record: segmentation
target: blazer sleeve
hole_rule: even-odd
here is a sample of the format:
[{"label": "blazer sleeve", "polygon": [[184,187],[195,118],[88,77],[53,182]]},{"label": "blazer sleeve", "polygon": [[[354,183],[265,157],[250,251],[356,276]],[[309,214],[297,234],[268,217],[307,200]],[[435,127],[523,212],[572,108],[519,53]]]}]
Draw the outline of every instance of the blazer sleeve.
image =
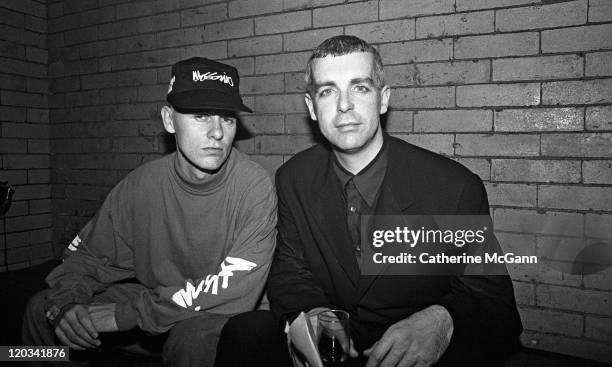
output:
[{"label": "blazer sleeve", "polygon": [[291,177],[282,168],[277,171],[276,182],[278,201],[278,226],[277,245],[267,285],[271,309],[283,321],[289,319],[301,311],[307,311],[316,307],[330,307],[331,304],[321,287],[317,285],[312,272],[305,257],[304,245],[299,232],[300,209],[300,204],[291,181]]},{"label": "blazer sleeve", "polygon": [[[478,276],[474,275],[453,277],[451,281],[451,291],[439,302],[450,312],[454,325],[453,340],[469,341],[486,346],[486,353],[496,357],[504,356],[513,351],[519,344],[519,336],[522,331],[522,324],[516,306],[512,283],[508,274],[500,275]],[[459,204],[459,214],[470,214],[489,215],[489,206],[486,191],[482,182],[477,176],[473,175],[472,179],[464,187]]]}]

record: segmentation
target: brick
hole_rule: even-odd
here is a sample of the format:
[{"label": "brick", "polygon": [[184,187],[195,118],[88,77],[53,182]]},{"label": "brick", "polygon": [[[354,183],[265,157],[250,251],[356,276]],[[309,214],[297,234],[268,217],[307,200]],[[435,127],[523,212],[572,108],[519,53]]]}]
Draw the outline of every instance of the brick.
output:
[{"label": "brick", "polygon": [[46,8],[44,4],[32,1],[16,0],[7,0],[3,1],[3,7],[4,7],[21,12],[43,18],[46,17]]},{"label": "brick", "polygon": [[0,51],[4,57],[18,58],[21,59],[25,58],[26,52],[26,48],[22,45],[14,43],[15,42],[0,41]]},{"label": "brick", "polygon": [[543,208],[576,209],[574,210],[601,210],[612,211],[612,196],[609,195],[609,188],[603,187],[587,187],[565,186],[540,186],[538,190],[538,207]]},{"label": "brick", "polygon": [[[200,56],[205,56],[208,58],[217,60],[218,59],[227,58],[227,45],[226,41],[219,41],[217,42],[204,43],[196,45],[184,47],[181,48],[181,59],[186,59],[192,57]],[[243,74],[241,71],[240,73],[241,77]]]},{"label": "brick", "polygon": [[413,131],[413,117],[414,113],[410,111],[390,109],[385,116],[383,127],[386,132],[391,133],[408,133]]},{"label": "brick", "polygon": [[587,315],[586,320],[585,335],[587,338],[599,340],[606,342],[612,342],[612,318],[608,317],[609,318],[596,317]]},{"label": "brick", "polygon": [[312,136],[304,135],[262,135],[256,137],[255,143],[256,149],[260,154],[294,154],[310,147],[316,143]]},{"label": "brick", "polygon": [[[27,201],[14,201],[10,208],[10,212],[7,213],[7,218],[10,217],[22,217],[28,215],[28,205]],[[11,243],[9,241],[9,247]]]},{"label": "brick", "polygon": [[390,64],[430,61],[443,60],[451,60],[453,53],[453,44],[452,39],[444,39],[440,40],[434,40],[414,41],[384,44],[380,46],[379,51],[385,65]]},{"label": "brick", "polygon": [[584,72],[583,67],[583,58],[576,55],[562,55],[560,56],[536,57],[517,58],[493,60],[493,81],[500,81],[533,80],[551,79],[558,79],[577,78],[583,76]]},{"label": "brick", "polygon": [[547,5],[498,10],[496,14],[495,22],[497,31],[505,32],[531,29],[548,28],[585,24],[587,19],[587,0],[580,0]]},{"label": "brick", "polygon": [[536,109],[505,109],[496,111],[494,116],[495,120],[495,131],[510,131],[514,132],[523,131],[578,131],[583,129],[583,110],[580,108],[538,108]]},{"label": "brick", "polygon": [[28,170],[28,183],[33,184],[51,183],[50,182],[50,170],[46,169],[32,169]]},{"label": "brick", "polygon": [[550,105],[557,104],[589,104],[612,103],[612,78],[608,79],[581,81],[565,81],[559,82],[543,83],[542,88],[542,103]]},{"label": "brick", "polygon": [[522,305],[535,305],[535,289],[534,285],[529,283],[519,282],[514,281],[513,284],[514,292],[517,304]]},{"label": "brick", "polygon": [[273,176],[278,168],[283,164],[283,155],[251,155],[248,157],[260,164],[263,168],[267,170],[269,174]]},{"label": "brick", "polygon": [[229,17],[232,18],[240,17],[244,17],[263,14],[281,11],[283,10],[283,0],[269,0],[264,2],[257,0],[237,0],[229,3]]},{"label": "brick", "polygon": [[541,49],[542,53],[566,52],[579,51],[587,51],[612,48],[612,37],[602,37],[602,35],[612,33],[612,24],[605,24],[601,25],[597,25],[541,31]]},{"label": "brick", "polygon": [[319,130],[316,121],[311,121],[307,114],[291,114],[285,116],[285,134],[314,134],[319,132]]},{"label": "brick", "polygon": [[261,74],[285,72],[291,72],[304,70],[308,59],[311,53],[309,52],[302,52],[298,53],[291,53],[267,56],[258,56],[255,60],[255,70],[256,74]]},{"label": "brick", "polygon": [[27,139],[18,139],[0,138],[0,153],[27,153]]},{"label": "brick", "polygon": [[589,3],[588,22],[597,22],[612,21],[612,4],[607,0],[590,0]]},{"label": "brick", "polygon": [[396,108],[435,108],[454,107],[455,99],[455,92],[453,87],[428,87],[426,88],[398,88],[394,90],[394,95],[392,103],[392,106]]},{"label": "brick", "polygon": [[385,83],[391,87],[395,87],[416,86],[416,64],[412,63],[409,64],[391,65],[384,68]]},{"label": "brick", "polygon": [[21,122],[25,122],[27,118],[27,112],[26,108],[16,107],[10,106],[0,105],[0,113],[2,117],[3,122],[8,121]]},{"label": "brick", "polygon": [[180,56],[180,49],[162,49],[160,50],[149,51],[131,54],[120,55],[112,59],[112,70],[118,70],[133,69],[137,67],[153,67],[170,65],[176,62]]},{"label": "brick", "polygon": [[462,156],[537,156],[539,151],[539,137],[531,134],[513,134],[509,135],[499,134],[457,134],[455,148],[455,154]]},{"label": "brick", "polygon": [[32,124],[26,123],[2,123],[2,137],[29,138],[49,138],[49,125]]},{"label": "brick", "polygon": [[284,38],[283,46],[285,51],[294,51],[311,50],[317,47],[320,43],[329,38],[343,33],[342,27],[336,27],[334,28],[330,28],[311,30],[304,31],[293,33],[283,34],[283,40]]},{"label": "brick", "polygon": [[224,21],[227,17],[227,4],[214,4],[216,5],[205,6],[183,10],[180,14],[181,27],[186,27],[217,22]]},{"label": "brick", "polygon": [[539,309],[533,309],[519,308],[520,314],[525,329],[571,336],[581,336],[584,325],[584,317],[580,315],[556,311]]},{"label": "brick", "polygon": [[282,74],[275,74],[275,75],[247,77],[242,78],[241,83],[241,93],[246,94],[258,94],[281,93],[284,91],[284,78]]},{"label": "brick", "polygon": [[525,83],[523,84],[489,84],[461,86],[457,86],[457,106],[465,107],[502,106],[531,106],[540,104],[540,86],[536,83]]},{"label": "brick", "polygon": [[612,76],[612,52],[600,52],[596,53],[590,53],[586,55],[586,76]]},{"label": "brick", "polygon": [[574,183],[580,182],[581,176],[580,161],[542,160],[510,159],[500,160],[496,159],[492,161],[492,179],[496,181],[513,181],[536,182],[551,182]]},{"label": "brick", "polygon": [[612,238],[612,227],[610,225],[612,218],[612,214],[598,214],[586,213],[586,236],[590,237],[607,238]]},{"label": "brick", "polygon": [[536,202],[537,190],[535,185],[515,184],[493,183],[485,183],[488,195],[490,205],[512,206],[525,207],[536,207]]},{"label": "brick", "polygon": [[49,199],[42,199],[38,200],[31,200],[29,201],[29,205],[30,213],[33,214],[50,213],[51,211],[51,200]]},{"label": "brick", "polygon": [[249,133],[257,135],[262,134],[284,134],[284,115],[252,115],[250,116],[245,116],[241,118],[241,123],[246,129]]},{"label": "brick", "polygon": [[25,27],[25,15],[17,12],[15,12],[5,8],[1,8],[0,11],[0,19],[2,19],[2,23],[13,26],[16,28],[21,28]]},{"label": "brick", "polygon": [[586,112],[586,118],[585,125],[587,130],[612,130],[612,106],[599,106],[595,107],[587,107]]},{"label": "brick", "polygon": [[32,123],[49,123],[49,110],[47,109],[41,109],[29,108],[27,112],[27,120]]},{"label": "brick", "polygon": [[584,183],[591,184],[610,184],[612,181],[612,160],[606,161],[584,161],[582,167],[584,179]]},{"label": "brick", "polygon": [[322,6],[329,5],[346,2],[343,0],[284,0],[284,9],[287,10],[304,9]]},{"label": "brick", "polygon": [[154,15],[155,9],[150,2],[141,2],[133,3],[127,2],[129,3],[117,4],[115,7],[116,11],[117,19]]},{"label": "brick", "polygon": [[609,316],[612,315],[612,308],[609,306],[612,301],[612,292],[579,289],[575,288],[554,286],[552,285],[539,285],[536,290],[537,300],[539,306],[549,307]]},{"label": "brick", "polygon": [[455,5],[453,0],[380,0],[380,19],[384,19],[406,17],[412,17],[420,15],[428,15],[435,14],[452,13]]},{"label": "brick", "polygon": [[499,243],[501,248],[504,253],[513,253],[519,255],[524,255],[531,256],[536,254],[536,236],[530,235],[510,233],[496,232],[495,235]]},{"label": "brick", "polygon": [[49,63],[48,62],[48,52],[47,50],[43,50],[35,47],[27,47],[25,51],[26,51],[26,59],[29,61],[45,64]]},{"label": "brick", "polygon": [[251,155],[256,153],[254,142],[255,142],[255,137],[251,137],[247,138],[240,137],[234,140],[234,146],[240,151],[246,154]]},{"label": "brick", "polygon": [[250,19],[246,19],[242,20],[229,21],[208,25],[204,30],[204,38],[207,42],[228,39],[246,37],[253,35],[253,21]]},{"label": "brick", "polygon": [[548,134],[542,135],[541,148],[541,155],[546,156],[573,157],[590,157],[594,158],[599,157],[612,157],[612,134],[608,133],[572,133],[570,134]]},{"label": "brick", "polygon": [[[306,106],[305,106],[303,94],[294,94],[290,95],[277,95],[255,96],[255,106],[254,110],[258,113],[288,113],[307,112]],[[270,152],[264,154],[275,154],[278,152]]]},{"label": "brick", "polygon": [[23,170],[0,170],[0,181],[7,181],[13,185],[27,184],[27,175],[29,171]]},{"label": "brick", "polygon": [[22,76],[2,74],[0,77],[0,81],[3,85],[3,89],[8,90],[22,91],[26,91],[28,78]]},{"label": "brick", "polygon": [[483,180],[491,180],[491,165],[490,160],[486,159],[476,158],[452,158],[463,165],[467,168],[472,172],[477,175]]},{"label": "brick", "polygon": [[228,55],[231,57],[236,57],[254,55],[258,55],[274,53],[280,53],[283,48],[283,41],[281,35],[275,35],[271,36],[256,37],[237,40],[228,41]]},{"label": "brick", "polygon": [[255,34],[259,35],[275,33],[282,33],[301,30],[310,28],[312,24],[310,11],[300,11],[296,12],[284,13],[282,14],[255,18]]},{"label": "brick", "polygon": [[156,39],[156,44],[158,48],[162,48],[180,46],[185,45],[203,43],[203,31],[202,27],[196,27],[194,28],[190,28],[167,31],[163,32],[159,32],[155,35]]},{"label": "brick", "polygon": [[6,223],[7,227],[16,232],[29,230],[34,229],[50,227],[51,225],[51,214],[38,214],[36,215],[32,215],[19,217],[7,218]]},{"label": "brick", "polygon": [[538,33],[530,32],[522,33],[498,34],[491,35],[471,36],[461,37],[455,42],[454,57],[458,59],[487,58],[492,57],[519,56],[533,55],[539,53],[539,38]]},{"label": "brick", "polygon": [[416,38],[429,38],[469,34],[488,33],[492,33],[494,29],[494,11],[479,12],[456,14],[440,16],[418,18],[416,21]]},{"label": "brick", "polygon": [[584,275],[584,285],[585,287],[612,291],[612,282],[610,282],[610,277],[612,277],[612,267],[608,264],[606,265],[592,265],[584,267],[585,274]]},{"label": "brick", "polygon": [[[165,84],[159,84],[161,85],[143,86],[131,89],[137,91],[137,101],[142,102],[161,101],[165,100],[165,95],[167,94],[168,86]],[[132,95],[130,99],[135,98]]]},{"label": "brick", "polygon": [[46,66],[38,64],[0,57],[0,69],[5,73],[9,73],[27,76],[30,77],[46,78],[48,73]]},{"label": "brick", "polygon": [[490,61],[465,61],[436,63],[420,64],[416,64],[416,71],[415,80],[417,85],[461,84],[480,83],[485,83],[490,81]]},{"label": "brick", "polygon": [[335,6],[317,9],[314,9],[312,13],[313,25],[315,27],[324,27],[348,24],[369,22],[378,20],[378,3],[373,1],[366,2],[356,3]]},{"label": "brick", "polygon": [[475,10],[482,9],[486,9],[519,5],[522,5],[536,3],[541,3],[541,0],[457,0],[456,5],[457,11]]},{"label": "brick", "polygon": [[306,92],[306,84],[304,78],[304,72],[296,72],[294,73],[285,73],[285,79],[284,77],[285,87],[285,92],[289,93],[302,92]]},{"label": "brick", "polygon": [[454,136],[451,134],[393,134],[393,136],[397,137],[407,142],[428,150],[440,154],[448,156],[453,155],[453,146]]},{"label": "brick", "polygon": [[28,142],[28,153],[45,153],[49,154],[50,152],[50,143],[48,139],[29,139]]},{"label": "brick", "polygon": [[440,111],[420,111],[415,113],[414,126],[414,131],[445,132],[466,132],[491,131],[492,125],[492,112],[483,110],[442,110]]},{"label": "brick", "polygon": [[364,40],[369,43],[394,42],[409,40],[415,37],[415,19],[403,19],[399,20],[353,25],[346,27],[346,34],[354,35]]}]

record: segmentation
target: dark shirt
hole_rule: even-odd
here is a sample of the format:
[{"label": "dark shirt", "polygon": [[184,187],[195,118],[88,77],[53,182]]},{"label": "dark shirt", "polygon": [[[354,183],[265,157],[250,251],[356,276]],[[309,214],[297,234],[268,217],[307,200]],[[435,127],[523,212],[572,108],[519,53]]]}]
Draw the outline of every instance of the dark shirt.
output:
[{"label": "dark shirt", "polygon": [[373,214],[387,167],[387,156],[386,141],[383,145],[378,153],[370,163],[358,173],[354,175],[343,167],[334,154],[334,170],[339,180],[344,195],[343,196],[347,217],[347,227],[350,234],[358,266],[361,268],[361,248],[360,243],[361,219],[361,215]]}]

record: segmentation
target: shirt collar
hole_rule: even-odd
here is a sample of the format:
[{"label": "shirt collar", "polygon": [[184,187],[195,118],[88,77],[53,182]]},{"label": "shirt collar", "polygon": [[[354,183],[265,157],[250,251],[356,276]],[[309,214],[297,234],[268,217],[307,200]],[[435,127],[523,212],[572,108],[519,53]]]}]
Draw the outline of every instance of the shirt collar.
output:
[{"label": "shirt collar", "polygon": [[354,175],[343,167],[334,154],[332,154],[334,163],[334,170],[339,179],[343,189],[346,190],[346,184],[352,179],[354,184],[362,198],[371,207],[372,207],[384,178],[387,166],[387,143],[385,138],[383,144],[380,150],[371,162],[359,172]]}]

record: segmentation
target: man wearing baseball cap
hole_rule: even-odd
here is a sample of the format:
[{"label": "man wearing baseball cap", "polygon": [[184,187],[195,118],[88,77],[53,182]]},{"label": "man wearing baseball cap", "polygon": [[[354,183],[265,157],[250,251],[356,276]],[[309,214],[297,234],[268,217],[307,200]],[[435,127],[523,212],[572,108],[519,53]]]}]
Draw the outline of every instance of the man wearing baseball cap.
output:
[{"label": "man wearing baseball cap", "polygon": [[271,179],[263,168],[232,147],[237,125],[236,111],[252,112],[242,101],[239,92],[239,78],[236,68],[204,58],[191,58],[174,64],[167,96],[168,105],[162,107],[161,114],[166,131],[175,135],[176,152],[137,168],[114,187],[95,216],[79,233],[67,248],[64,261],[47,276],[49,288],[34,296],[27,307],[23,330],[24,345],[69,345],[73,356],[80,354],[89,359],[92,350],[120,343],[142,346],[152,339],[163,342],[162,356],[166,365],[185,366],[213,366],[219,332],[229,316],[255,308],[265,283],[275,245],[276,199]]}]

